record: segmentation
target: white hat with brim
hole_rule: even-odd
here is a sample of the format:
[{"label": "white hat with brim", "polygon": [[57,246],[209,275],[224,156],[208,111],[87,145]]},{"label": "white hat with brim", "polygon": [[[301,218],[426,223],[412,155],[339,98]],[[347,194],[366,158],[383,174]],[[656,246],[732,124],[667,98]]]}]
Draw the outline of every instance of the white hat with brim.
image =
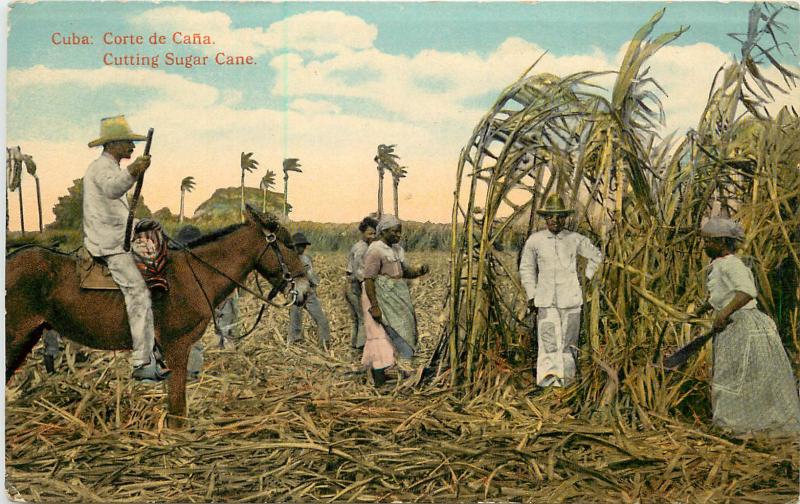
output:
[{"label": "white hat with brim", "polygon": [[110,117],[101,119],[100,133],[100,137],[88,143],[89,148],[103,145],[110,142],[119,141],[143,141],[147,139],[146,135],[134,134],[123,114],[118,116]]}]

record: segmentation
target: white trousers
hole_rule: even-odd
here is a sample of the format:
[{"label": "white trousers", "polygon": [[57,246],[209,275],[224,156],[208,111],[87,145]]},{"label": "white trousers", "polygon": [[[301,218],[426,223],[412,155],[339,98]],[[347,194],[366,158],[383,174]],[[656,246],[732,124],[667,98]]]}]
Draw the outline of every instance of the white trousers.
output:
[{"label": "white trousers", "polygon": [[544,307],[538,309],[537,332],[538,344],[537,367],[537,384],[542,387],[551,386],[566,386],[574,381],[576,372],[577,343],[580,327],[581,307],[565,308]]},{"label": "white trousers", "polygon": [[150,292],[130,252],[105,256],[104,257],[112,277],[123,293],[132,337],[132,362],[133,366],[149,363],[152,356],[155,341],[154,334],[154,325]]}]

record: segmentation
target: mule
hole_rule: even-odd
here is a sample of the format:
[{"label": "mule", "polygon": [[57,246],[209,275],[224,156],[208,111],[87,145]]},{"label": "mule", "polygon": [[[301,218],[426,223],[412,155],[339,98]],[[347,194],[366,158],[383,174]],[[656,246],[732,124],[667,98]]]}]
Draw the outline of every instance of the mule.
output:
[{"label": "mule", "polygon": [[[180,426],[186,415],[185,389],[187,360],[191,346],[200,339],[213,316],[212,306],[218,306],[233,290],[254,269],[285,296],[294,291],[297,304],[301,306],[309,287],[303,264],[293,249],[290,234],[277,221],[248,206],[246,222],[228,227],[204,236],[189,244],[190,253],[185,250],[170,251],[167,268],[170,292],[153,296],[152,306],[156,339],[172,372],[168,379],[168,409],[171,425]],[[123,296],[120,291],[80,290],[74,257],[39,247],[22,250],[6,258],[6,383],[21,365],[46,328],[50,327],[79,344],[101,350],[131,350],[132,342]]]}]

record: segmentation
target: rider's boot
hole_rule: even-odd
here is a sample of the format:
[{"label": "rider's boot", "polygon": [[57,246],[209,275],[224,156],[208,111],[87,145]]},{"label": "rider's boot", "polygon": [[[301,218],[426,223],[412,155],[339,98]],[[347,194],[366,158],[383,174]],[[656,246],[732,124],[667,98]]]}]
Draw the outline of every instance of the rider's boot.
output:
[{"label": "rider's boot", "polygon": [[153,357],[148,363],[137,366],[134,367],[132,375],[133,378],[139,381],[147,383],[156,383],[164,380],[170,375],[171,371],[162,367]]}]

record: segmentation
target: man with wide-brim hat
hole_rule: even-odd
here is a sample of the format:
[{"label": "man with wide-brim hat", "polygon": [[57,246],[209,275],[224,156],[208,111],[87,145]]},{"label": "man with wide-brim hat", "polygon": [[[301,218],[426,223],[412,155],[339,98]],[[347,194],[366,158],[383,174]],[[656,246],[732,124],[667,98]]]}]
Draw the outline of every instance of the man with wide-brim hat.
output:
[{"label": "man with wide-brim hat", "polygon": [[537,213],[544,217],[547,229],[535,232],[528,238],[524,246],[519,267],[520,279],[527,295],[529,310],[536,310],[538,347],[536,379],[538,386],[567,386],[575,379],[576,368],[577,344],[583,298],[577,275],[577,257],[582,255],[587,261],[585,273],[587,279],[592,279],[602,260],[602,254],[586,236],[565,229],[566,217],[574,211],[566,206],[562,197],[557,194],[551,194]]},{"label": "man with wide-brim hat", "polygon": [[316,292],[316,287],[320,285],[320,280],[314,271],[311,258],[305,254],[305,250],[311,243],[303,232],[297,232],[292,237],[295,250],[305,267],[305,273],[310,283],[311,287],[302,308],[294,305],[290,307],[290,325],[288,339],[289,343],[294,343],[302,341],[304,309],[309,312],[317,327],[319,342],[323,349],[327,349],[330,339],[330,331],[329,324]]},{"label": "man with wide-brim hat", "polygon": [[537,210],[537,213],[545,217],[550,216],[566,216],[574,213],[574,209],[568,208],[565,204],[563,198],[557,194],[552,194],[547,197],[543,206]]},{"label": "man with wide-brim hat", "polygon": [[161,367],[154,355],[154,327],[150,292],[130,252],[124,250],[124,239],[129,210],[126,194],[134,185],[139,175],[145,172],[150,164],[150,156],[139,156],[124,169],[120,165],[121,159],[130,159],[135,147],[134,142],[146,140],[146,136],[133,132],[123,115],[101,119],[99,138],[88,143],[89,147],[103,146],[101,156],[91,163],[83,179],[83,220],[84,246],[93,257],[100,258],[106,263],[113,279],[123,292],[132,338],[132,352],[133,378],[148,382],[162,381],[169,373]]}]

